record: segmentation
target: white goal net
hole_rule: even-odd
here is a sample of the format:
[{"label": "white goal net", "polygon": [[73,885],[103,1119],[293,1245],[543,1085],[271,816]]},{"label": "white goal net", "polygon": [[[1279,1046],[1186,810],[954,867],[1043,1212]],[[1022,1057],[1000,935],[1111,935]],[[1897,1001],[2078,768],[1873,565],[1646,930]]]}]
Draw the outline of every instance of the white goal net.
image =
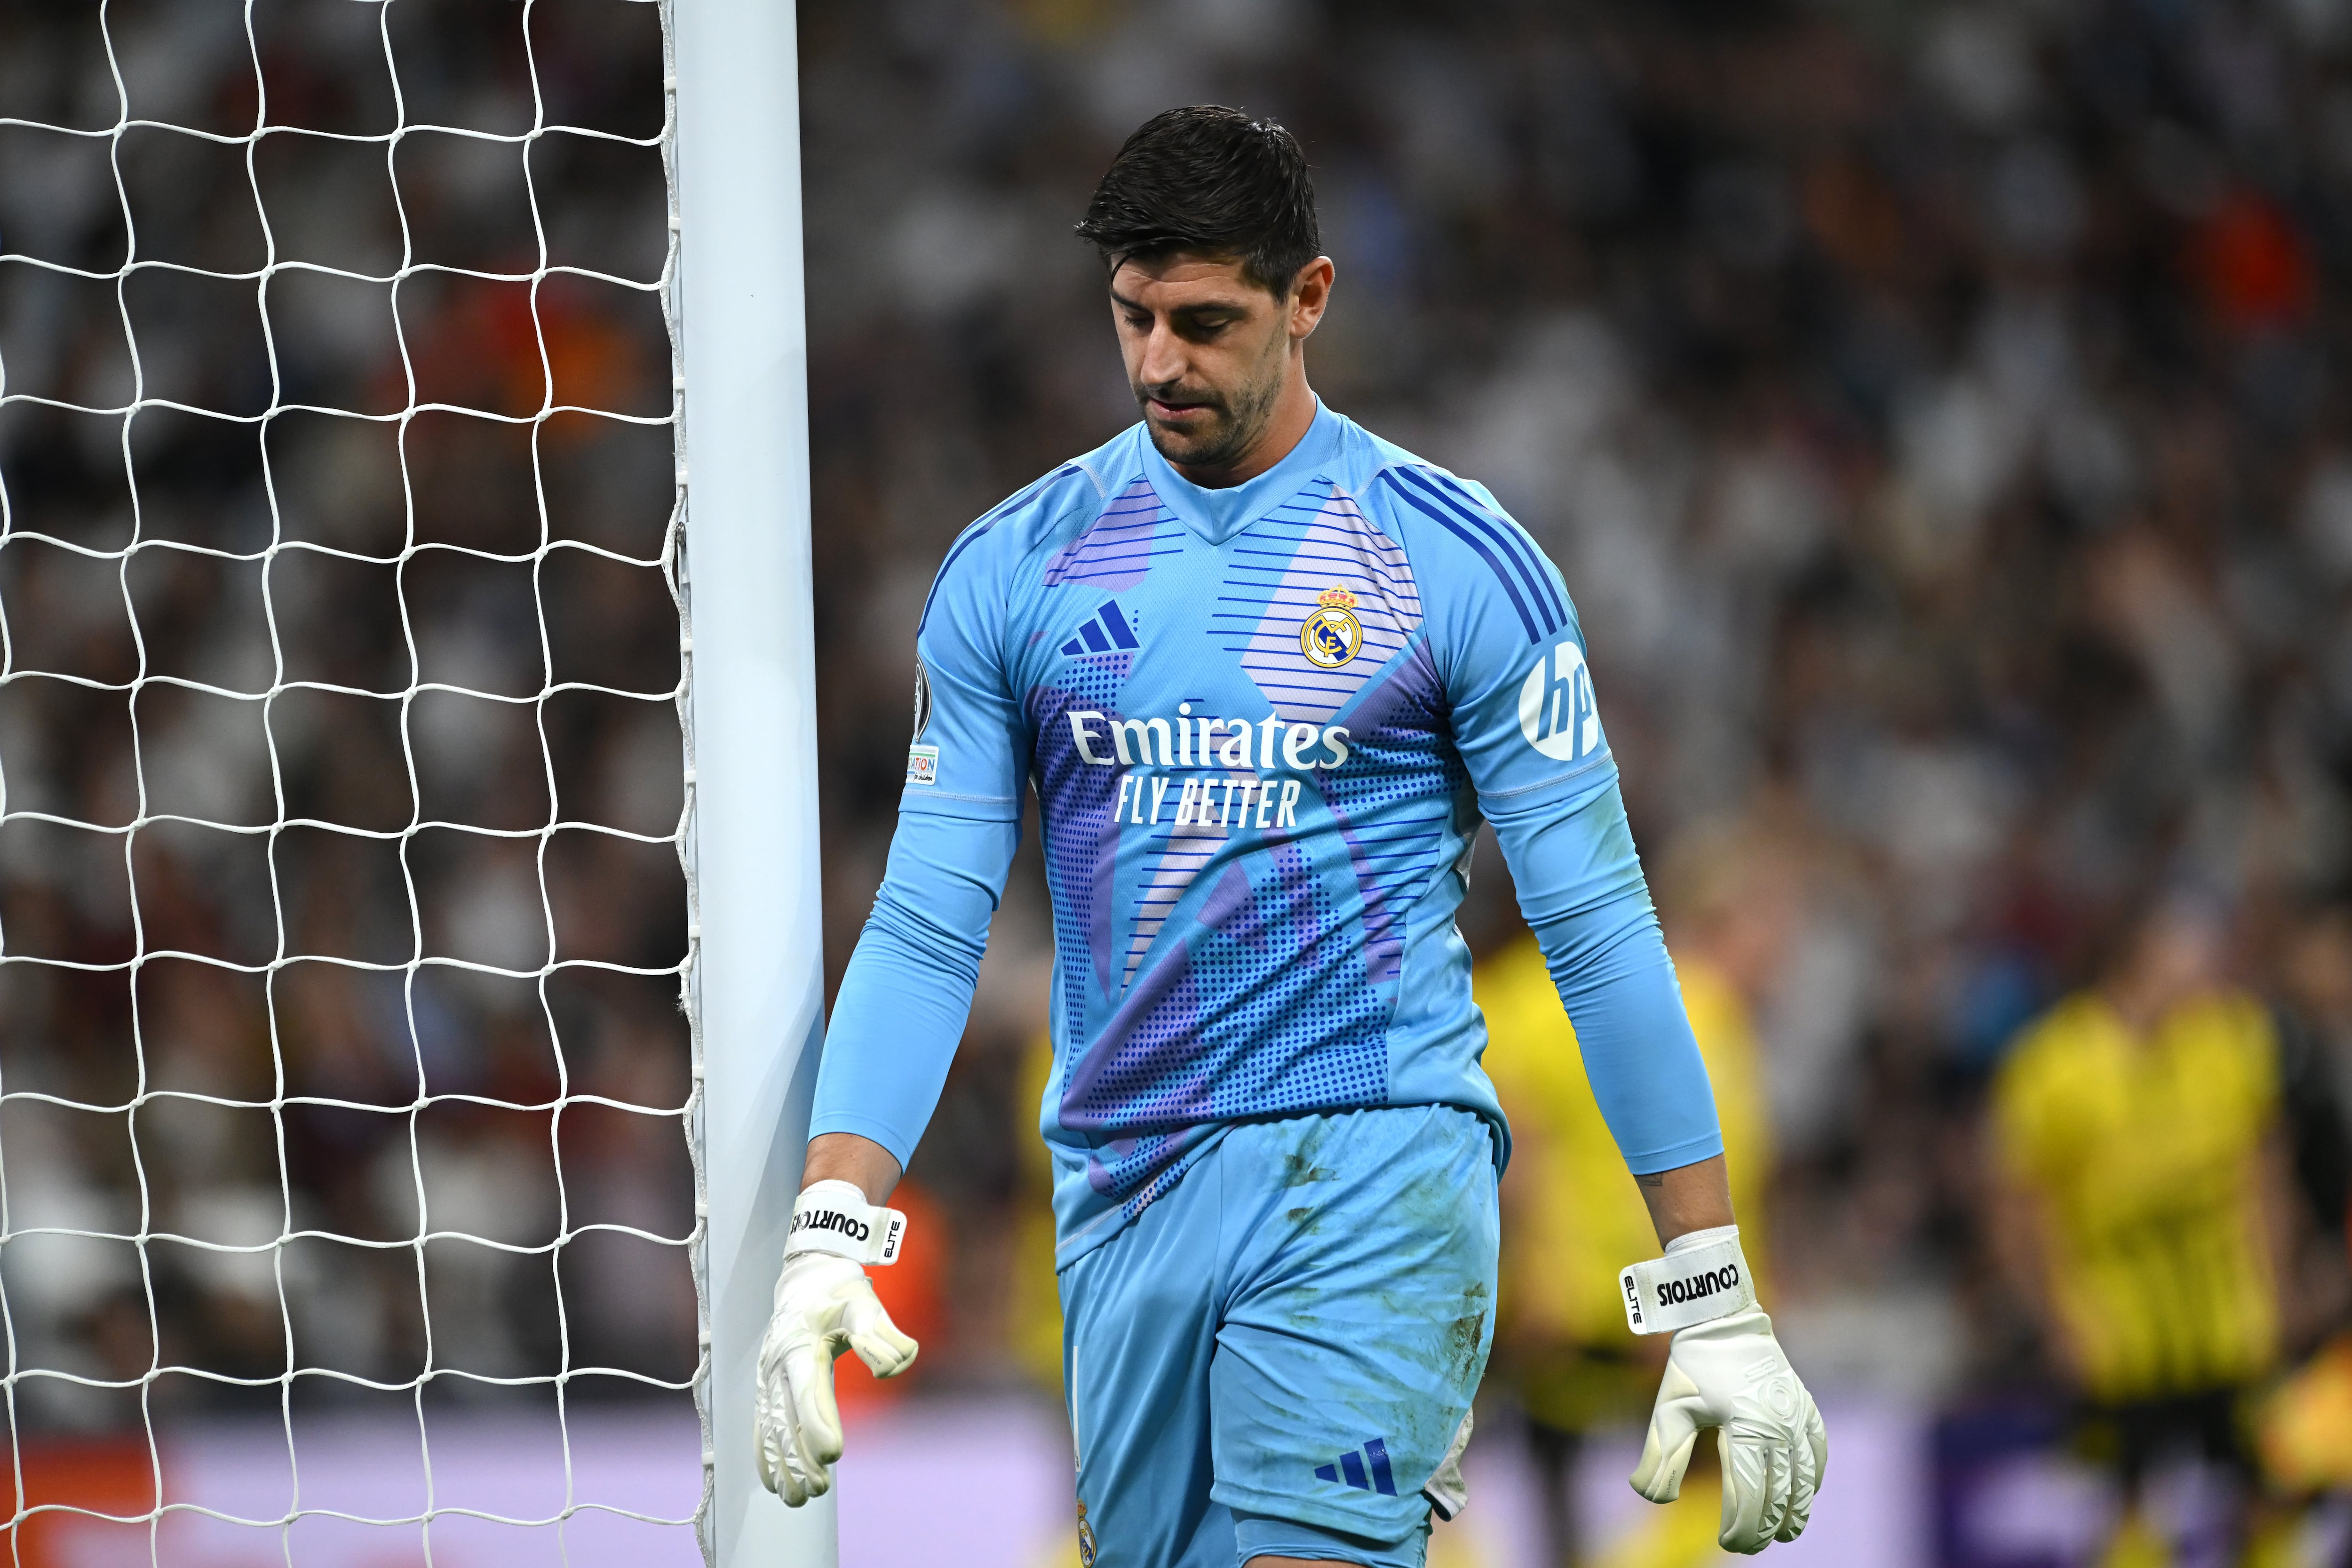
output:
[{"label": "white goal net", "polygon": [[690,972],[682,575],[669,19],[662,0],[14,0],[0,10],[0,1322],[8,1455],[0,1488],[7,1560],[17,1564],[687,1563],[708,1510],[697,1049],[681,1005]]}]

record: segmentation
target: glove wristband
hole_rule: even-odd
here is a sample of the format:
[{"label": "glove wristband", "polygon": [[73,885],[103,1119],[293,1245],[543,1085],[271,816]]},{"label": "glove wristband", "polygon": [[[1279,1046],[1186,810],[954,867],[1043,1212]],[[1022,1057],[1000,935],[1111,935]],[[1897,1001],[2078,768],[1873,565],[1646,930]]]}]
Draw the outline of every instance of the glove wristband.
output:
[{"label": "glove wristband", "polygon": [[870,1204],[856,1185],[840,1179],[817,1182],[803,1191],[795,1204],[784,1256],[810,1252],[830,1253],[866,1265],[888,1265],[898,1261],[908,1221],[901,1212]]},{"label": "glove wristband", "polygon": [[1620,1285],[1630,1331],[1638,1336],[1665,1333],[1733,1315],[1756,1306],[1756,1296],[1736,1225],[1687,1234],[1669,1244],[1664,1257],[1631,1265],[1620,1272]]}]

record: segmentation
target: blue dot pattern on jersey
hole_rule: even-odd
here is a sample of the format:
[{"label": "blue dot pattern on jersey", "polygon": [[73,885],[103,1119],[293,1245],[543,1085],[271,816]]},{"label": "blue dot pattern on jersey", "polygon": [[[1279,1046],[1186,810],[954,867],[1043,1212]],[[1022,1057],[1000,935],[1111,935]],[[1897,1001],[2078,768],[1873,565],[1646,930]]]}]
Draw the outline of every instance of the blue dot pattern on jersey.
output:
[{"label": "blue dot pattern on jersey", "polygon": [[[1250,859],[1259,879],[1240,863],[1228,868],[1213,902],[1224,905],[1189,947],[1170,952],[1136,990],[1147,1008],[1128,1026],[1108,1028],[1067,1076],[1060,1121],[1067,1128],[1148,1133],[1245,1114],[1260,1115],[1385,1103],[1388,1092],[1386,1032],[1391,1002],[1353,967],[1324,959],[1330,943],[1349,940],[1349,923],[1338,918],[1327,885],[1299,845],[1285,843]],[[1130,1148],[1096,1151],[1101,1191],[1122,1194],[1156,1173],[1166,1152],[1148,1136]]]},{"label": "blue dot pattern on jersey", "polygon": [[1041,581],[1046,588],[1067,583],[1085,583],[1107,593],[1119,593],[1137,584],[1149,573],[1151,561],[1174,556],[1181,550],[1177,535],[1182,525],[1167,510],[1147,480],[1139,479],[1118,496],[1071,542],[1048,561]]}]

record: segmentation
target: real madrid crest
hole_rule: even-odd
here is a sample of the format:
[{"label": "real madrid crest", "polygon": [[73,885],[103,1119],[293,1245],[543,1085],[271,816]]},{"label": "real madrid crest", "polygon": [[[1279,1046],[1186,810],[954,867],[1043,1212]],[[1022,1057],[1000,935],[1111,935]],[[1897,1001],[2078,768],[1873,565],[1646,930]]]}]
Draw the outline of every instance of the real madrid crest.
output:
[{"label": "real madrid crest", "polygon": [[1087,1506],[1081,1500],[1077,1506],[1078,1521],[1077,1528],[1080,1568],[1093,1568],[1098,1553],[1095,1534],[1087,1518]]},{"label": "real madrid crest", "polygon": [[1345,588],[1331,586],[1318,595],[1318,607],[1308,615],[1301,626],[1300,640],[1303,655],[1317,667],[1334,669],[1349,662],[1361,648],[1363,634],[1360,623],[1353,613],[1358,597]]}]

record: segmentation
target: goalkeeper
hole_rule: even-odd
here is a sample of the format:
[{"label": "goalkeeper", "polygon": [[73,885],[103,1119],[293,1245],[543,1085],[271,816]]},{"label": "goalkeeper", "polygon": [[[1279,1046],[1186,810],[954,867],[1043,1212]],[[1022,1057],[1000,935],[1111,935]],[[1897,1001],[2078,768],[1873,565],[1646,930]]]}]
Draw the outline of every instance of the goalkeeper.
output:
[{"label": "goalkeeper", "polygon": [[1319,404],[1302,355],[1332,291],[1303,153],[1286,129],[1218,107],[1159,115],[1121,148],[1077,231],[1105,259],[1112,320],[1142,421],[991,510],[950,548],[919,625],[915,732],[889,866],[830,1020],[802,1193],[759,1369],[761,1473],[792,1504],[825,1489],[841,1447],[831,1362],[845,1348],[887,1376],[917,1352],[878,1307],[864,1268],[895,1258],[905,1227],[884,1205],[938,1100],[1016,843],[1024,784],[1038,793],[1057,940],[1053,1067],[1040,1115],[1055,1169],[1056,1247],[1083,1563],[1121,1568],[1423,1563],[1430,1521],[1464,1506],[1458,1460],[1492,1338],[1497,1260],[1496,1184],[1509,1136],[1479,1058],[1486,1041],[1454,915],[1480,818],[1494,824],[1615,1141],[1641,1184],[1666,1256],[1631,1262],[1620,1285],[1637,1331],[1675,1333],[1635,1487],[1654,1501],[1675,1498],[1700,1429],[1717,1427],[1725,1468],[1722,1543],[1748,1553],[1803,1530],[1826,1456],[1821,1421],[1756,1304],[1734,1222],[1715,1109],[1631,839],[1573,610],[1554,568],[1484,489],[1419,460]]}]

